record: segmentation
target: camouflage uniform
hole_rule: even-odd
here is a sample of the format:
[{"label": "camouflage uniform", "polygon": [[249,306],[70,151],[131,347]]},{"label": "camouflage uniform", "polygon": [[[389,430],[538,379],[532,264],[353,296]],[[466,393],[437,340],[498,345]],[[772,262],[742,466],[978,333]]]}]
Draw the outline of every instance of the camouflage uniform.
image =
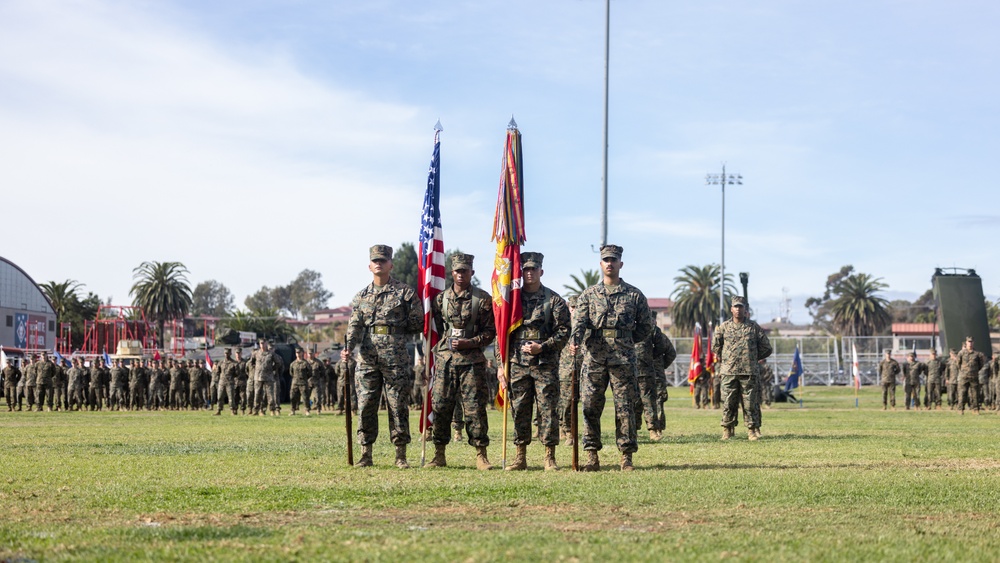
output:
[{"label": "camouflage uniform", "polygon": [[935,407],[940,407],[942,402],[941,397],[941,390],[944,376],[947,370],[946,362],[936,357],[932,357],[927,363],[927,384],[925,390],[925,405],[931,408]]},{"label": "camouflage uniform", "polygon": [[918,361],[912,357],[907,363],[903,365],[904,383],[904,394],[906,398],[906,409],[909,410],[913,406],[919,410],[920,404],[921,375],[926,375],[928,368],[926,364]]},{"label": "camouflage uniform", "polygon": [[973,349],[963,348],[958,355],[959,377],[958,381],[959,389],[959,395],[958,399],[959,409],[964,413],[966,404],[978,411],[980,407],[979,400],[979,372],[986,364],[985,355]]},{"label": "camouflage uniform", "polygon": [[170,376],[170,383],[169,387],[170,403],[172,409],[177,410],[182,408],[185,402],[184,381],[187,376],[186,371],[180,363],[175,362],[169,370]]},{"label": "camouflage uniform", "polygon": [[251,399],[252,387],[248,382],[249,378],[249,373],[247,367],[247,363],[239,356],[233,360],[235,367],[235,396],[233,400],[234,404],[234,412],[238,407],[244,415],[248,407],[252,403]]},{"label": "camouflage uniform", "polygon": [[253,374],[254,394],[255,400],[252,413],[263,415],[268,411],[272,414],[277,414],[278,410],[277,400],[274,383],[285,367],[282,361],[271,348],[266,350],[260,349],[254,350],[248,363],[249,368]]},{"label": "camouflage uniform", "polygon": [[56,369],[53,381],[53,389],[55,410],[59,410],[63,408],[67,408],[67,391],[68,377],[65,370],[61,362],[55,364]]},{"label": "camouflage uniform", "polygon": [[204,369],[190,361],[187,368],[188,380],[188,394],[189,408],[192,410],[197,410],[206,406],[206,398],[204,395],[203,383],[205,379]]},{"label": "camouflage uniform", "polygon": [[[9,363],[2,371],[4,394],[9,411],[13,411],[14,407],[17,402],[17,386],[22,378],[22,374],[18,367],[14,366],[13,363]],[[17,410],[21,410],[19,406]]]},{"label": "camouflage uniform", "polygon": [[654,322],[653,330],[650,335],[644,340],[635,344],[638,372],[638,387],[641,400],[636,401],[636,425],[640,424],[644,411],[647,429],[651,432],[651,438],[660,439],[654,434],[665,428],[665,422],[662,418],[662,403],[659,402],[658,371],[661,375],[667,365],[671,365],[677,355],[672,343]]},{"label": "camouflage uniform", "polygon": [[304,360],[301,355],[289,365],[289,370],[291,377],[290,398],[292,415],[296,414],[302,400],[306,400],[306,412],[309,413],[308,402],[308,380],[312,374],[312,368],[308,361]]},{"label": "camouflage uniform", "polygon": [[347,352],[359,351],[360,359],[355,368],[355,388],[357,393],[359,417],[357,436],[360,445],[369,446],[375,442],[378,434],[378,407],[384,388],[388,401],[388,408],[390,440],[396,447],[410,443],[408,400],[410,388],[412,361],[405,345],[412,335],[421,332],[424,322],[422,304],[411,287],[391,277],[384,286],[378,286],[373,282],[359,292],[352,301],[352,314],[348,325]]},{"label": "camouflage uniform", "polygon": [[338,413],[343,414],[345,407],[345,399],[347,396],[345,389],[348,379],[352,382],[351,388],[350,403],[352,412],[357,413],[358,406],[357,391],[357,386],[353,384],[356,371],[357,363],[354,357],[350,357],[346,360],[342,360],[335,366],[338,377]]},{"label": "camouflage uniform", "polygon": [[107,367],[102,363],[95,361],[93,366],[90,370],[89,395],[90,399],[90,409],[100,411],[106,405],[110,406],[108,397],[105,392],[106,388],[106,383],[110,381],[110,374]]},{"label": "camouflage uniform", "polygon": [[1000,410],[1000,354],[994,355],[990,363],[990,369],[992,376],[991,380],[993,403],[992,405],[994,410]]},{"label": "camouflage uniform", "polygon": [[[722,395],[721,400],[723,406],[722,427],[731,431],[738,423],[738,410],[742,404],[744,410],[744,421],[749,431],[758,431],[761,425],[760,410],[753,405],[759,405],[759,360],[769,357],[772,352],[772,347],[762,328],[748,317],[741,323],[731,318],[720,325],[713,334],[712,351],[717,360],[715,371],[720,381]],[[733,306],[747,302],[740,295],[732,299]]]},{"label": "camouflage uniform", "polygon": [[774,374],[773,370],[769,364],[766,363],[760,366],[759,375],[760,373],[760,380],[761,398],[764,405],[771,406],[773,398]]},{"label": "camouflage uniform", "polygon": [[46,359],[44,359],[37,364],[36,370],[36,386],[38,411],[42,410],[43,403],[46,403],[46,407],[51,411],[53,407],[54,391],[54,383],[57,367],[54,363]]},{"label": "camouflage uniform", "polygon": [[952,350],[948,361],[946,375],[947,373],[947,381],[948,403],[952,410],[956,409],[958,405],[958,381],[960,372],[959,367],[957,351]]},{"label": "camouflage uniform", "polygon": [[76,410],[82,410],[85,404],[84,377],[84,371],[80,366],[78,361],[67,371],[68,402],[69,406],[66,410],[71,410],[75,404]]},{"label": "camouflage uniform", "polygon": [[988,407],[992,405],[992,389],[990,384],[991,376],[991,370],[987,361],[979,373],[979,395],[981,407]]},{"label": "camouflage uniform", "polygon": [[[486,409],[490,400],[486,378],[486,360],[483,349],[494,341],[496,332],[494,321],[491,296],[482,289],[471,287],[458,294],[453,285],[437,296],[434,301],[433,312],[437,326],[443,327],[441,339],[435,348],[435,368],[436,372],[432,394],[432,407],[435,419],[433,425],[433,442],[437,445],[447,445],[451,439],[449,428],[457,409],[463,410],[468,443],[474,447],[485,447],[489,445],[488,424]],[[450,345],[452,337],[472,340],[474,347],[464,350],[451,350]]]},{"label": "camouflage uniform", "polygon": [[37,359],[29,363],[25,370],[25,377],[23,378],[24,388],[24,392],[23,396],[27,403],[27,408],[29,412],[31,411],[36,402],[36,385],[37,379],[36,370],[39,362]]},{"label": "camouflage uniform", "polygon": [[706,370],[702,369],[699,373],[694,382],[695,405],[699,409],[711,407],[710,389],[712,384],[712,374]]},{"label": "camouflage uniform", "polygon": [[[538,291],[531,293],[522,290],[521,295],[523,318],[522,325],[510,335],[510,393],[514,424],[515,445],[528,445],[532,439],[532,409],[536,404],[540,419],[539,429],[541,443],[546,446],[556,446],[559,442],[559,356],[569,337],[571,319],[566,303],[558,294],[543,286]],[[522,352],[521,347],[530,342],[538,342],[543,349],[535,356]]]},{"label": "camouflage uniform", "polygon": [[146,368],[136,361],[131,366],[129,372],[130,406],[132,410],[137,410],[141,409],[145,406],[146,388],[148,374]]},{"label": "camouflage uniform", "polygon": [[[578,298],[578,306],[573,315],[571,338],[574,345],[585,343],[585,352],[580,377],[584,424],[583,447],[585,451],[596,452],[603,448],[601,437],[601,418],[606,402],[606,391],[609,385],[612,389],[616,424],[616,443],[620,451],[629,456],[638,450],[634,403],[638,400],[637,373],[637,361],[634,343],[643,341],[652,333],[653,325],[647,299],[639,289],[620,279],[617,285],[596,284],[583,291]],[[606,245],[601,252],[603,260],[607,254],[621,256],[621,247]]]},{"label": "camouflage uniform", "polygon": [[110,369],[111,383],[111,408],[119,410],[126,407],[128,402],[128,372],[120,365],[116,365]]},{"label": "camouflage uniform", "polygon": [[231,353],[227,353],[223,361],[218,364],[219,370],[219,376],[217,384],[217,399],[216,414],[221,414],[223,403],[228,401],[232,414],[236,416],[240,403],[237,390],[237,383],[239,376],[239,372],[242,366],[237,362],[231,358]]},{"label": "camouflage uniform", "polygon": [[327,385],[327,370],[323,362],[314,357],[309,362],[311,369],[311,375],[307,382],[308,384],[308,390],[306,407],[307,413],[311,408],[318,413],[321,413],[325,397],[325,393]]},{"label": "camouflage uniform", "polygon": [[898,362],[890,357],[887,357],[880,362],[878,369],[882,391],[882,395],[883,409],[890,405],[895,409],[895,394],[897,382],[896,378],[902,371]]}]

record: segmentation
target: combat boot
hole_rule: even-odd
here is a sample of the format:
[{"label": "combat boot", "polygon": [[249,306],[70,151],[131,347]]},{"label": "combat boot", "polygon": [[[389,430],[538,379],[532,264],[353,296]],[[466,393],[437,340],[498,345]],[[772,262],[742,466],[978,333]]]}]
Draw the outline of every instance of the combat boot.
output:
[{"label": "combat boot", "polygon": [[407,461],[406,457],[407,445],[396,445],[396,455],[395,464],[398,468],[403,469],[409,469],[410,467]]},{"label": "combat boot", "polygon": [[435,444],[435,454],[431,461],[424,466],[429,467],[447,467],[446,460],[445,451],[446,445],[442,444]]},{"label": "combat boot", "polygon": [[757,441],[759,437],[758,436],[756,429],[750,428],[752,429],[748,429],[748,440],[751,441]]},{"label": "combat boot", "polygon": [[487,447],[477,447],[476,465],[478,470],[489,470],[494,469],[492,465],[489,461],[487,455]]},{"label": "combat boot", "polygon": [[525,470],[527,469],[526,458],[526,444],[516,445],[517,448],[515,457],[512,463],[505,468],[505,470],[510,471]]},{"label": "combat boot", "polygon": [[559,469],[556,462],[555,457],[555,446],[546,446],[546,451],[545,455],[544,468],[545,471],[555,471]]},{"label": "combat boot", "polygon": [[588,472],[595,472],[600,471],[600,465],[598,451],[591,450],[586,453],[588,453],[588,459],[587,463],[583,466],[583,471]]},{"label": "combat boot", "polygon": [[632,453],[623,453],[622,456],[620,467],[622,471],[633,471],[634,469],[632,462]]},{"label": "combat boot", "polygon": [[462,441],[462,435],[461,430],[457,429],[455,429],[453,433],[453,440],[457,442],[457,443]]},{"label": "combat boot", "polygon": [[733,428],[729,427],[724,427],[723,432],[722,438],[720,438],[724,441],[728,440],[733,437],[734,433]]},{"label": "combat boot", "polygon": [[373,445],[362,445],[362,453],[360,458],[354,467],[370,467],[373,465],[372,454]]}]

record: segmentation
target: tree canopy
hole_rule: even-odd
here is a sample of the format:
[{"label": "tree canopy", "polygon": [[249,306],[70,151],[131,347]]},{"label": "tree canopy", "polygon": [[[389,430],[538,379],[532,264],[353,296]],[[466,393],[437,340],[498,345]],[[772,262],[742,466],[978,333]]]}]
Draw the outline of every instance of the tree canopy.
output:
[{"label": "tree canopy", "polygon": [[[674,278],[675,288],[671,294],[674,303],[671,312],[674,334],[692,334],[697,323],[706,329],[712,324],[718,324],[720,317],[720,302],[719,298],[721,267],[715,263],[704,266],[689,265],[680,269],[680,274]],[[736,291],[731,274],[725,274],[724,299],[727,312],[732,298]]]},{"label": "tree canopy", "polygon": [[198,284],[193,291],[192,298],[191,314],[195,316],[201,316],[224,317],[234,306],[234,298],[230,290],[223,284],[215,280],[208,280]]},{"label": "tree canopy", "polygon": [[181,262],[143,262],[133,270],[134,283],[129,293],[133,298],[133,305],[142,307],[147,318],[157,323],[159,346],[163,346],[163,329],[167,320],[180,319],[187,315],[192,305],[192,292],[187,278],[188,270]]}]

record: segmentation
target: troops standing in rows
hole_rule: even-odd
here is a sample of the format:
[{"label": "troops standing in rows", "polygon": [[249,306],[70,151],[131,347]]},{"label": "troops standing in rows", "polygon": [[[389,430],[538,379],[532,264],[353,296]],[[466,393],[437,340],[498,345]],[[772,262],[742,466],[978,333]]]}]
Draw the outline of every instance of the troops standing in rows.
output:
[{"label": "troops standing in rows", "polygon": [[713,335],[712,352],[717,359],[716,371],[720,380],[721,390],[723,441],[731,438],[738,423],[738,411],[742,405],[745,424],[748,430],[748,439],[752,441],[760,438],[761,417],[759,405],[760,401],[759,376],[760,362],[771,355],[772,347],[762,328],[748,317],[746,298],[738,295],[732,298],[731,309],[732,317],[720,324]]},{"label": "troops standing in rows", "polygon": [[884,349],[884,358],[879,364],[878,370],[882,392],[883,411],[889,406],[895,411],[895,394],[897,383],[897,376],[902,372],[899,363],[891,357],[891,349]]},{"label": "troops standing in rows", "polygon": [[600,248],[602,281],[584,290],[579,297],[572,321],[571,344],[575,353],[582,343],[586,343],[580,379],[582,383],[581,397],[584,421],[583,447],[589,456],[584,471],[598,471],[600,467],[598,451],[603,447],[601,439],[601,418],[606,402],[605,394],[609,384],[612,389],[616,424],[616,443],[622,455],[620,466],[623,471],[633,471],[632,454],[638,449],[634,402],[638,400],[637,365],[634,343],[647,339],[653,326],[647,300],[640,290],[620,279],[622,247],[614,245],[605,245]]},{"label": "troops standing in rows", "polygon": [[496,333],[491,296],[485,291],[471,285],[474,256],[466,254],[453,254],[451,260],[452,286],[437,295],[432,306],[432,312],[437,326],[442,328],[441,338],[435,348],[435,377],[432,392],[432,407],[435,417],[432,427],[435,455],[427,465],[431,467],[446,467],[445,449],[452,439],[449,430],[455,411],[461,408],[469,444],[477,450],[476,460],[477,469],[488,470],[492,468],[487,456],[487,448],[489,444],[487,406],[490,401],[487,379],[486,358],[482,350],[494,341]]},{"label": "troops standing in rows", "polygon": [[373,276],[373,282],[359,292],[352,301],[352,313],[348,326],[347,345],[341,352],[342,363],[348,361],[356,349],[361,358],[356,367],[355,377],[360,414],[357,435],[363,451],[356,466],[363,467],[371,466],[373,445],[378,435],[378,407],[384,389],[387,398],[390,439],[395,446],[397,467],[408,468],[406,450],[410,440],[408,402],[409,398],[411,361],[405,345],[411,336],[420,332],[423,326],[423,309],[415,291],[408,285],[391,277],[392,266],[392,248],[386,245],[371,246],[369,269]]},{"label": "troops standing in rows", "polygon": [[[537,405],[539,424],[539,439],[546,449],[544,470],[558,470],[554,451],[559,442],[559,406],[560,392],[559,365],[560,353],[569,338],[571,319],[568,307],[562,297],[541,283],[544,255],[536,252],[521,253],[522,272],[524,281],[521,292],[522,323],[510,336],[510,397],[513,414],[516,455],[508,470],[523,470],[527,469],[526,450],[532,439],[532,409]],[[502,375],[503,367],[498,355],[498,369]]]}]

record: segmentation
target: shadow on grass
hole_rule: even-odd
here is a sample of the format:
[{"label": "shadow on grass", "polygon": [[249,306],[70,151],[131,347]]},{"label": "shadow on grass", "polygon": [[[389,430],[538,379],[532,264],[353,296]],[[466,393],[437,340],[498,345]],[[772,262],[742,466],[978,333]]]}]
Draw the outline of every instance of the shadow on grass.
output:
[{"label": "shadow on grass", "polygon": [[[770,435],[765,432],[760,442],[810,440],[827,441],[858,440],[871,438],[871,436],[860,434],[840,434],[830,435],[808,434],[778,434]],[[686,444],[709,443],[721,443],[721,429],[719,433],[706,434],[705,433],[666,437],[659,442],[639,441],[642,446],[654,446],[658,444]],[[732,439],[732,443],[747,442],[745,435],[741,435],[737,428],[737,435]]]},{"label": "shadow on grass", "polygon": [[163,527],[147,527],[123,530],[122,534],[127,537],[143,541],[147,541],[152,539],[170,541],[198,541],[246,538],[261,538],[273,535],[272,531],[266,529],[244,526],[217,527],[211,526],[188,526],[176,527],[167,526]]}]

